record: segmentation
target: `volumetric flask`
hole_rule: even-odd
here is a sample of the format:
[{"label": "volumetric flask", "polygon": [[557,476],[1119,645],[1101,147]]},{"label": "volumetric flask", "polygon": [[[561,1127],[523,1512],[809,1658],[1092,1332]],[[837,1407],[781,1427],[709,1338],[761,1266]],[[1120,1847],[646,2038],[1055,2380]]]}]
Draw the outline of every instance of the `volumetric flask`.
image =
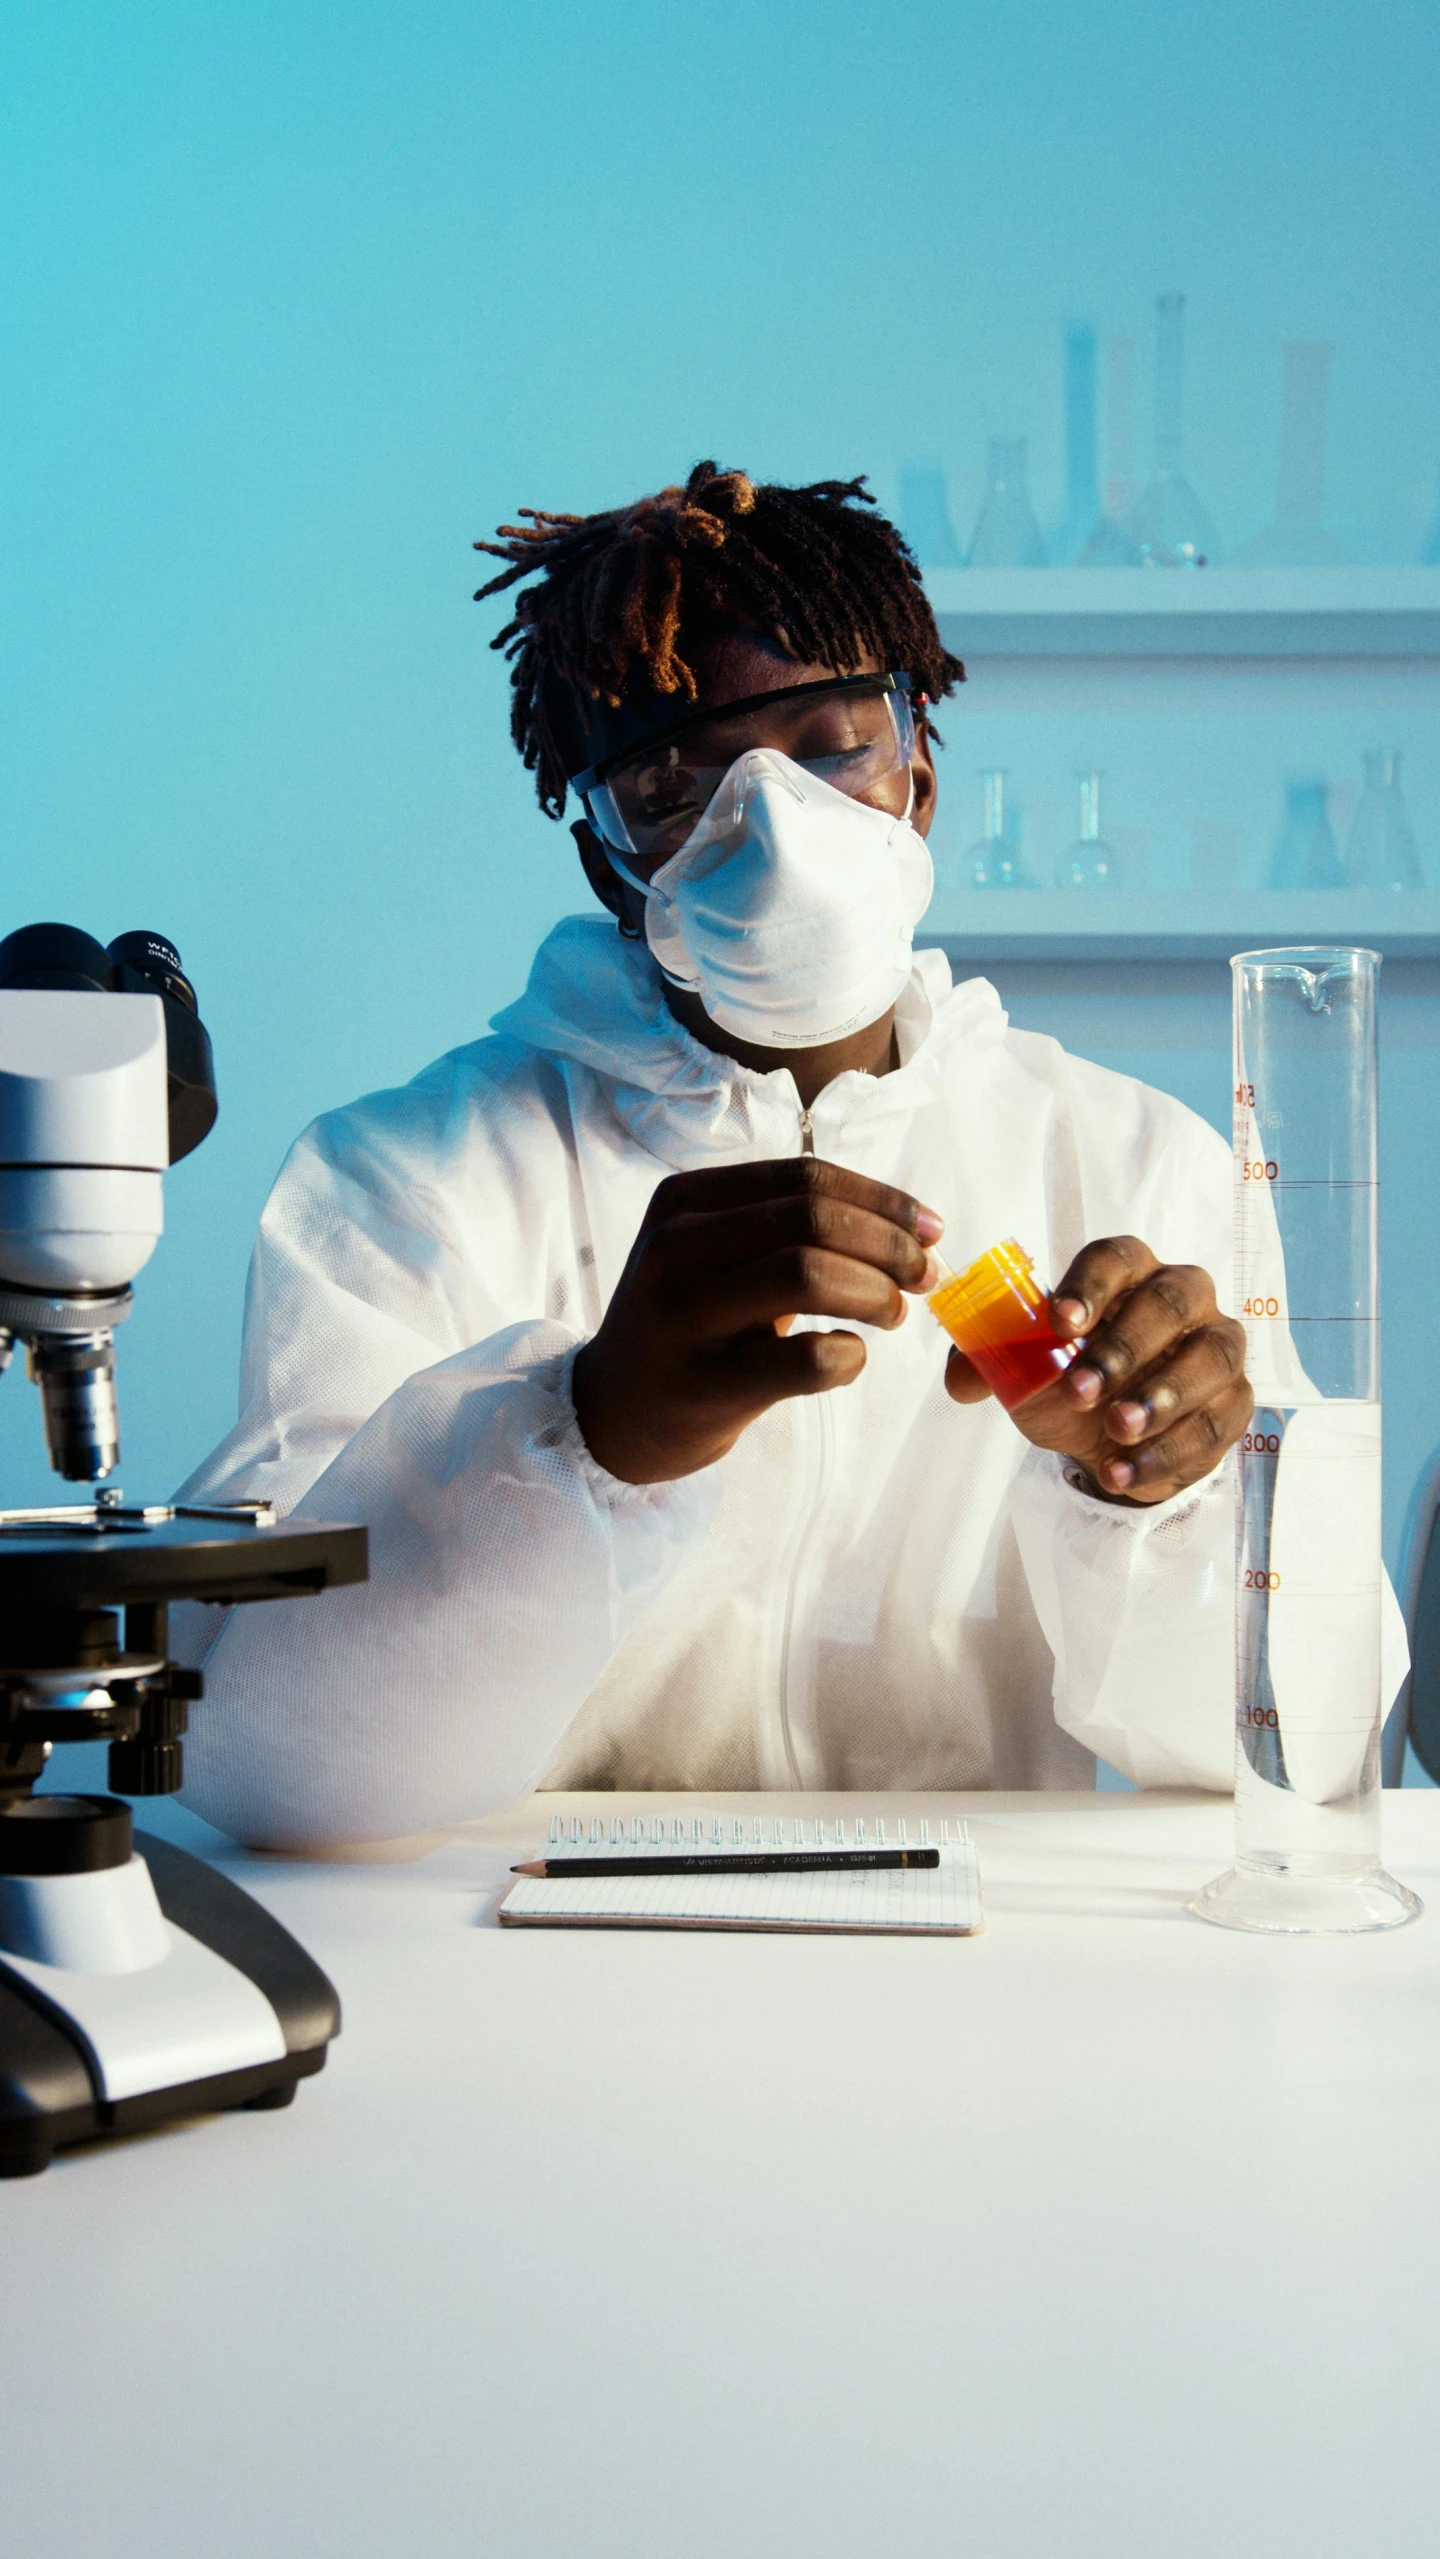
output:
[{"label": "volumetric flask", "polygon": [[1381,1552],[1376,1073],[1376,953],[1322,948],[1247,953],[1233,959],[1235,1282],[1257,1408],[1239,1454],[1236,1567],[1236,1863],[1191,1905],[1201,1916],[1238,1928],[1313,1934],[1391,1928],[1418,1914],[1420,1902],[1380,1866]]}]

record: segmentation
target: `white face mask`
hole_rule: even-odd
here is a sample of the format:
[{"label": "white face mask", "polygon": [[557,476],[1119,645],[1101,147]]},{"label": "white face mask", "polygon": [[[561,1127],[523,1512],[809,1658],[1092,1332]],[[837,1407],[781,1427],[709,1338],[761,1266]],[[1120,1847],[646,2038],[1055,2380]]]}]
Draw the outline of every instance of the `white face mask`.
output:
[{"label": "white face mask", "polygon": [[929,850],[904,816],[896,817],[848,797],[773,748],[750,750],[731,767],[692,835],[647,883],[645,921],[648,945],[667,978],[696,992],[713,1022],[751,1044],[779,1049],[820,1046],[871,1024],[893,1004],[911,973],[913,931],[934,892]]}]

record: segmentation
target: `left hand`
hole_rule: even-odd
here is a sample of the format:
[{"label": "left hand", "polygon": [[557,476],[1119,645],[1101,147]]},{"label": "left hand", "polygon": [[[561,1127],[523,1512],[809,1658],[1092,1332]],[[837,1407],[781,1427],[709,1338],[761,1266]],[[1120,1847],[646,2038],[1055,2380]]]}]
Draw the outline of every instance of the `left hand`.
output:
[{"label": "left hand", "polygon": [[[1014,1410],[1010,1418],[1031,1443],[1074,1460],[1101,1496],[1126,1503],[1157,1503],[1209,1474],[1251,1421],[1254,1399],[1244,1372],[1245,1336],[1241,1324],[1220,1314],[1210,1274],[1198,1267],[1161,1265],[1143,1241],[1125,1236],[1090,1243],[1077,1255],[1051,1297],[1051,1319],[1062,1340],[1085,1335],[1085,1349],[1060,1378]],[[958,1403],[978,1402],[990,1391],[963,1353],[952,1349],[946,1371],[947,1390]]]}]

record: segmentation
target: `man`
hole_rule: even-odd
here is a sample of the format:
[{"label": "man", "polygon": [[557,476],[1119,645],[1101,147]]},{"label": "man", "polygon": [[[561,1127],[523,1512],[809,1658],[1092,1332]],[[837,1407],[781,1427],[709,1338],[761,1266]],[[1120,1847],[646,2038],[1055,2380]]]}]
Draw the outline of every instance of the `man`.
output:
[{"label": "man", "polygon": [[[263,1216],[247,1307],[240,1422],[187,1490],[370,1524],[371,1582],[294,1608],[210,1612],[191,1631],[208,1683],[188,1754],[190,1802],[241,1838],[287,1846],[411,1833],[480,1814],[537,1780],[558,1786],[687,1788],[1089,1786],[1097,1750],[1142,1783],[1230,1783],[1232,1490],[1221,1461],[1250,1418],[1241,1328],[1218,1308],[1210,1272],[1229,1267],[1230,1162],[1224,1142],[1174,1101],[1009,1028],[993,989],[910,947],[930,889],[934,705],[959,682],[904,544],[857,483],[766,487],[707,463],[651,500],[588,518],[542,515],[501,531],[492,594],[535,572],[498,642],[513,658],[513,734],[552,817],[579,796],[578,855],[603,913],[559,925],[493,1036],[314,1126],[296,1145]],[[940,1242],[955,1269],[1011,1233],[1053,1274],[1056,1330],[1085,1346],[1064,1375],[1008,1417],[923,1306]]]}]

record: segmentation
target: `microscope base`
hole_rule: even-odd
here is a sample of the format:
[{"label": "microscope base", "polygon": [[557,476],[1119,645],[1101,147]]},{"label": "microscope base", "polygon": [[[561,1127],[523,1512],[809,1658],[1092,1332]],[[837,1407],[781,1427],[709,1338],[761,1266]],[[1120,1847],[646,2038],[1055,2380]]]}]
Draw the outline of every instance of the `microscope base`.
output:
[{"label": "microscope base", "polygon": [[[163,1915],[172,1926],[253,1983],[278,2021],[275,2057],[205,2078],[191,2077],[114,2099],[103,2094],[105,2081],[78,2020],[66,2013],[62,1996],[48,1995],[42,1966],[27,1965],[22,1973],[0,1957],[0,2177],[35,2174],[49,2165],[55,2150],[81,2141],[148,2130],[168,2122],[245,2106],[255,2111],[288,2105],[299,2081],[323,2068],[328,2045],[340,2028],[339,2002],[327,1978],[276,1919],[226,1877],[182,1849],[137,1832],[134,1847],[148,1865]],[[50,1992],[61,1992],[65,1976],[56,1973]]]}]

